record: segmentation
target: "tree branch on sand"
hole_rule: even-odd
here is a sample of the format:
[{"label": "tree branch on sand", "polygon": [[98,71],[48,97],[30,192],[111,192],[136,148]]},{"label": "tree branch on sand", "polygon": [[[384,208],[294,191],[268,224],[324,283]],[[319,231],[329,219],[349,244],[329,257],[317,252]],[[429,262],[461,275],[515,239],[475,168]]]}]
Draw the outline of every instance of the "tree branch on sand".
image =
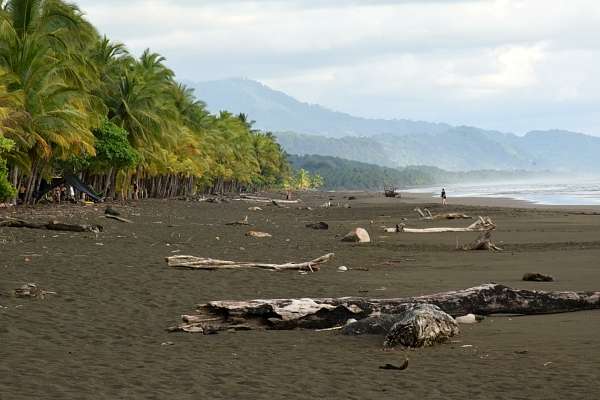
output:
[{"label": "tree branch on sand", "polygon": [[172,331],[213,332],[241,325],[249,329],[294,329],[298,328],[319,329],[344,326],[349,319],[361,320],[365,318],[386,314],[400,314],[409,309],[414,308],[414,304],[431,304],[453,317],[469,314],[483,315],[498,314],[518,314],[529,315],[570,312],[600,308],[600,292],[580,292],[536,291],[515,289],[499,284],[485,284],[462,290],[412,297],[385,299],[356,297],[326,298],[266,299],[239,301],[214,301],[198,306],[196,315],[184,315],[182,324],[168,329]]},{"label": "tree branch on sand", "polygon": [[488,217],[480,217],[475,222],[467,227],[463,228],[459,227],[447,227],[425,228],[406,228],[403,224],[397,225],[393,228],[385,228],[385,231],[389,233],[399,232],[410,233],[434,233],[457,232],[466,232],[485,231],[492,230],[496,228],[496,226],[492,220]]},{"label": "tree branch on sand", "polygon": [[482,233],[477,239],[472,242],[459,248],[466,251],[475,250],[502,251],[503,249],[491,242],[491,236],[492,230],[489,230]]},{"label": "tree branch on sand", "polygon": [[0,219],[0,227],[22,228],[37,229],[42,229],[58,231],[85,232],[92,232],[97,233],[102,232],[103,228],[102,226],[93,224],[90,225],[86,224],[74,224],[62,223],[58,221],[50,221],[47,223],[43,223],[31,222],[18,219],[7,218],[3,219]]},{"label": "tree branch on sand", "polygon": [[419,214],[421,219],[426,220],[431,220],[446,219],[450,220],[459,219],[472,219],[472,217],[467,215],[463,213],[444,213],[440,214],[432,215],[431,211],[427,208],[422,209],[420,208],[413,209]]},{"label": "tree branch on sand", "polygon": [[311,271],[319,271],[319,265],[327,262],[334,257],[334,253],[330,253],[310,261],[299,263],[289,263],[277,264],[267,263],[245,262],[239,262],[197,257],[184,255],[171,256],[165,258],[169,267],[175,267],[193,269],[213,270],[220,269],[230,269],[253,268],[264,269],[276,271],[290,270]]}]

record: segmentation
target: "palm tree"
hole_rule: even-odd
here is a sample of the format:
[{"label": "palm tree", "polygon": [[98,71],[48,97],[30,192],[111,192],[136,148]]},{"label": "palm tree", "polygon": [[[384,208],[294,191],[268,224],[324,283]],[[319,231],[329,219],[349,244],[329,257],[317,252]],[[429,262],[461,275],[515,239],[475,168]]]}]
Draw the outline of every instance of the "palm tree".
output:
[{"label": "palm tree", "polygon": [[83,58],[78,55],[95,34],[93,27],[84,21],[76,6],[57,0],[7,0],[2,5],[0,12],[0,67],[3,71],[0,80],[10,96],[20,99],[16,112],[22,116],[18,129],[12,130],[19,133],[17,152],[26,153],[30,164],[24,166],[28,175],[26,200],[30,200],[42,177],[43,170],[48,167],[52,157],[65,158],[72,154],[94,153],[94,138],[89,128],[98,123],[102,111],[102,104],[87,93],[84,85],[94,78],[86,70]]}]

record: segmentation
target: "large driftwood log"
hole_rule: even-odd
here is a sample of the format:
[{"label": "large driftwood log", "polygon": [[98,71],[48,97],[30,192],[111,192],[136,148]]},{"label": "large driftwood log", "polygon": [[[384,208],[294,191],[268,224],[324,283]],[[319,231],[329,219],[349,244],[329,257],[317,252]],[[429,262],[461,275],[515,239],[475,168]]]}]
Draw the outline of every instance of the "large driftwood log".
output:
[{"label": "large driftwood log", "polygon": [[[282,299],[238,301],[215,301],[200,305],[195,319],[218,318],[222,319],[211,326],[223,326],[243,324],[257,328],[286,329],[304,328],[321,329],[344,325],[348,319],[361,319],[380,314],[400,314],[410,308],[412,303],[427,303],[436,305],[442,310],[454,317],[471,313],[476,315],[503,314],[543,314],[568,312],[600,308],[600,292],[549,292],[513,289],[500,284],[485,284],[467,289],[413,297],[385,299],[355,297],[335,298],[320,298]],[[184,316],[184,323],[172,330],[186,330],[196,327],[202,329],[202,323],[193,322],[188,316]]]},{"label": "large driftwood log", "polygon": [[39,223],[16,219],[4,219],[0,221],[0,227],[24,228],[35,229],[42,229],[60,231],[83,232],[93,232],[95,233],[102,232],[103,228],[101,225],[90,224],[92,225],[84,224],[69,224],[56,221],[50,221],[47,223]]},{"label": "large driftwood log", "polygon": [[447,227],[425,228],[407,228],[403,225],[397,225],[393,228],[385,228],[384,230],[389,233],[399,232],[410,233],[435,233],[458,232],[468,232],[493,230],[497,227],[489,217],[482,217],[480,216],[477,221],[465,228],[457,227]]},{"label": "large driftwood log", "polygon": [[472,217],[467,215],[463,213],[445,213],[432,215],[431,211],[427,208],[421,209],[419,208],[415,208],[415,211],[419,214],[421,219],[426,220],[432,220],[445,219],[449,220],[460,219],[472,219]]},{"label": "large driftwood log", "polygon": [[277,271],[288,270],[315,271],[319,270],[319,265],[328,261],[333,258],[334,253],[330,253],[310,261],[299,263],[290,263],[278,264],[266,263],[244,262],[239,262],[197,257],[184,255],[165,257],[169,267],[176,267],[192,269],[214,270],[217,269],[229,269],[252,268],[264,269]]}]

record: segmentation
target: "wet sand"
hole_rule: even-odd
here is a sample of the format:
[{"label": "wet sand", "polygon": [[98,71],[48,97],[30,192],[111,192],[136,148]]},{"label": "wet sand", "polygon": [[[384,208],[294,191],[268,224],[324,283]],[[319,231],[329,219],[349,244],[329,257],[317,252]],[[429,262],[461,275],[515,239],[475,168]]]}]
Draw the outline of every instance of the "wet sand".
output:
[{"label": "wet sand", "polygon": [[[287,297],[346,296],[397,297],[464,288],[487,282],[496,282],[519,288],[554,290],[600,290],[600,215],[584,215],[599,211],[593,208],[540,207],[482,199],[455,200],[469,205],[450,204],[447,210],[489,216],[499,225],[493,240],[506,250],[500,253],[454,251],[456,242],[467,243],[476,233],[416,234],[387,234],[379,227],[404,221],[411,226],[469,225],[467,221],[419,222],[413,208],[432,200],[414,195],[400,200],[352,193],[359,198],[350,202],[340,193],[303,195],[304,205],[317,206],[332,197],[332,203],[349,203],[352,207],[305,210],[260,205],[265,211],[247,211],[252,204],[237,201],[222,204],[176,201],[146,201],[119,207],[133,225],[102,218],[103,206],[68,206],[18,211],[19,218],[101,223],[106,230],[98,235],[0,227],[0,290],[4,295],[27,282],[35,282],[45,289],[58,292],[42,300],[0,295],[0,400],[41,398],[46,399],[433,399],[600,399],[600,311],[521,317],[491,316],[478,325],[464,326],[454,342],[415,351],[381,351],[381,336],[345,337],[332,332],[294,331],[257,331],[204,335],[166,332],[165,328],[179,322],[179,315],[192,311],[196,304],[212,300]],[[244,270],[211,272],[167,269],[164,256],[183,254],[235,260],[302,261],[333,251],[337,258],[314,274]],[[341,243],[339,237],[357,225],[368,229],[374,242],[366,246]],[[270,232],[273,238],[257,239],[243,236],[249,228],[223,225],[247,215],[255,230]],[[521,282],[524,272],[540,272],[555,275],[556,283]],[[411,360],[406,371],[387,371],[377,368],[385,363],[400,364],[406,356]],[[305,222],[328,221],[329,231],[314,231],[304,227]],[[350,272],[337,272],[340,265],[349,266]],[[13,215],[14,210],[0,210],[0,215]],[[433,213],[442,207],[430,204]]]}]

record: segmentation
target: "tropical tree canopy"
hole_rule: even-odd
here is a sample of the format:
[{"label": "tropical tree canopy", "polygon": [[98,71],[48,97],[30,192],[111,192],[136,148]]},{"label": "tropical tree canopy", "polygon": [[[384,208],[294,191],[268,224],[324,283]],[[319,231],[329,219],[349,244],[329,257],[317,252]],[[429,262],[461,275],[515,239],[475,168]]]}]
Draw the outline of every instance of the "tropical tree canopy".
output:
[{"label": "tropical tree canopy", "polygon": [[[288,161],[272,134],[254,130],[247,114],[234,115],[225,111],[215,115],[208,112],[204,103],[195,98],[192,90],[176,81],[175,73],[166,66],[164,57],[147,49],[138,58],[131,55],[124,45],[100,36],[75,4],[59,0],[0,0],[0,130],[3,155],[0,164],[0,182],[11,181],[12,186],[18,188],[24,202],[34,202],[43,181],[64,173],[76,174],[106,196],[127,198],[134,194],[146,197],[188,196],[198,191],[224,191],[263,188],[282,184],[289,172]],[[4,189],[4,197],[13,196],[14,190]]]}]

